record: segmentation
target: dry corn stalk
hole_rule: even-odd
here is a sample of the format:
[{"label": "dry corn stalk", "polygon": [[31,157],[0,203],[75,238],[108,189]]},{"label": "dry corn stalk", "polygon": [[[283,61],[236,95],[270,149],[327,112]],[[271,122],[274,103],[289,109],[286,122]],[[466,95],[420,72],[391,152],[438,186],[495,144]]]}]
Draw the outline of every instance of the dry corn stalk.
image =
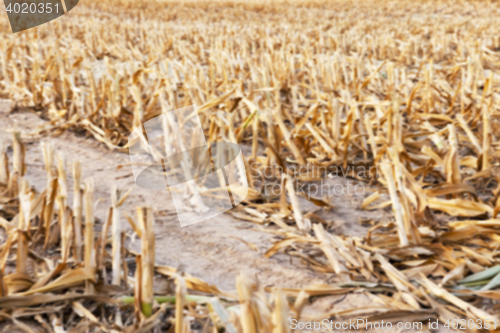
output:
[{"label": "dry corn stalk", "polygon": [[53,149],[52,145],[42,141],[41,146],[46,170],[47,178],[46,202],[46,206],[44,211],[43,220],[45,224],[44,228],[45,230],[45,235],[44,248],[47,248],[50,239],[51,233],[51,224],[54,218],[54,207],[57,197],[59,180],[58,182],[57,172],[54,169],[54,156]]},{"label": "dry corn stalk", "polygon": [[67,206],[67,200],[68,196],[67,187],[67,176],[66,165],[64,157],[62,153],[63,152],[59,152],[57,160],[57,168],[58,190],[57,201],[59,208],[59,227],[61,239],[62,262],[66,262],[68,258],[71,241],[70,237],[72,228],[71,221],[70,210]]},{"label": "dry corn stalk", "polygon": [[[86,180],[85,185],[84,197],[85,217],[85,235],[84,239],[85,245],[84,262],[86,268],[96,267],[96,257],[94,245],[94,232],[93,191],[94,193],[93,179],[91,178]],[[86,293],[93,293],[93,285],[89,282],[87,282],[86,287]]]},{"label": "dry corn stalk", "polygon": [[237,279],[237,288],[238,294],[240,301],[240,313],[239,317],[242,328],[244,333],[257,333],[258,331],[257,325],[256,321],[259,320],[254,316],[256,315],[253,310],[252,301],[252,294],[250,282],[246,276],[241,272]]},{"label": "dry corn stalk", "polygon": [[121,283],[121,231],[120,216],[120,212],[118,204],[119,196],[119,191],[116,186],[112,186],[111,191],[111,200],[113,209],[112,212],[112,270],[112,283],[116,285],[120,285]]},{"label": "dry corn stalk", "polygon": [[79,261],[82,259],[82,219],[83,209],[82,205],[83,201],[81,185],[81,166],[80,162],[75,162],[72,169],[73,173],[74,188],[73,201],[73,208],[74,218],[73,223],[75,243],[74,247],[76,260]]},{"label": "dry corn stalk", "polygon": [[380,166],[387,182],[392,204],[393,210],[395,215],[398,233],[400,244],[402,246],[407,246],[409,243],[405,225],[404,225],[402,208],[400,203],[399,196],[396,189],[396,185],[394,181],[392,166],[386,162],[383,162]]},{"label": "dry corn stalk", "polygon": [[175,312],[176,316],[175,323],[175,333],[186,333],[188,330],[187,323],[184,316],[185,297],[186,293],[186,287],[184,279],[182,276],[176,276],[176,289],[175,293],[176,297]]},{"label": "dry corn stalk", "polygon": [[14,152],[13,161],[13,168],[14,172],[17,172],[19,176],[23,177],[26,171],[25,158],[25,147],[21,140],[21,133],[19,132],[14,132],[13,135],[13,148]]},{"label": "dry corn stalk", "polygon": [[137,209],[137,216],[141,229],[141,242],[142,250],[141,255],[142,261],[141,290],[141,305],[142,313],[147,317],[151,317],[152,313],[153,299],[153,282],[155,258],[155,243],[154,222],[151,208],[149,207]]},{"label": "dry corn stalk", "polygon": [[[81,53],[79,45],[60,38],[62,30],[40,27],[20,39],[10,34],[0,40],[0,90],[20,107],[37,107],[51,122],[43,131],[57,134],[68,129],[83,130],[111,148],[124,149],[132,126],[170,109],[192,104],[203,105],[204,126],[210,129],[212,141],[230,136],[227,128],[233,126],[235,140],[244,144],[252,143],[253,160],[263,168],[289,165],[302,159],[313,164],[339,166],[362,161],[377,167],[388,157],[394,164],[385,180],[370,175],[370,181],[389,188],[391,201],[372,205],[382,207],[399,202],[395,229],[387,219],[375,222],[365,241],[343,235],[337,252],[348,262],[347,267],[354,276],[394,285],[385,270],[372,263],[372,254],[388,251],[387,261],[398,262],[393,267],[415,277],[422,273],[437,281],[465,261],[465,274],[483,270],[495,263],[498,223],[490,219],[499,196],[480,186],[486,179],[494,189],[496,178],[490,174],[499,161],[496,137],[499,100],[494,80],[498,74],[499,55],[493,19],[499,4],[492,2],[458,4],[447,0],[443,2],[454,15],[432,21],[439,4],[399,1],[396,6],[369,1],[354,7],[348,1],[258,4],[259,16],[266,18],[242,31],[239,22],[228,20],[224,26],[210,24],[228,13],[238,15],[256,10],[256,4],[199,3],[165,7],[161,2],[133,3],[121,6],[104,1],[89,0],[91,5],[61,25],[85,37],[87,53]],[[278,226],[286,230],[287,240],[277,244],[309,261],[315,269],[331,272],[316,236],[295,232],[281,221],[273,218]],[[419,300],[429,304],[440,318],[450,312],[468,314],[470,303],[457,302],[440,291]],[[376,297],[377,302],[399,312],[406,305],[407,293],[391,291],[390,303],[383,292]],[[53,219],[49,199],[55,187],[50,175],[44,212],[47,237],[59,231],[49,229]],[[102,26],[85,24],[99,11],[109,13],[103,20],[110,32],[119,29],[125,37],[117,39],[113,33],[102,34]],[[274,217],[278,205],[249,200],[250,204]],[[5,200],[17,197],[19,175],[13,172]],[[139,8],[147,19],[126,21],[124,11]],[[451,222],[437,218],[434,211],[453,216],[465,216],[471,220]],[[66,316],[47,315],[44,320],[61,329]],[[188,38],[179,26],[184,20],[192,26],[193,20],[205,29],[191,29]],[[495,290],[471,291],[478,298],[498,298]],[[281,21],[290,22],[290,29],[277,29],[274,23],[278,7]],[[253,116],[252,131],[245,131],[245,118],[262,109],[262,117]],[[416,226],[424,245],[405,248],[403,230],[409,243],[417,240]],[[469,4],[474,6],[479,24],[469,25]],[[166,10],[177,17],[175,24],[161,19]],[[342,12],[342,20],[331,25],[331,11]],[[340,245],[346,246],[357,264],[346,259]],[[359,14],[379,10],[380,15],[369,15],[359,24]],[[165,47],[151,47],[150,40],[165,40]],[[224,111],[232,113],[231,126],[225,123]],[[455,139],[448,127],[459,121]],[[105,271],[108,259],[105,255],[100,262],[101,273]],[[300,221],[284,208],[279,209],[286,217]],[[342,161],[329,158],[330,146]],[[425,29],[413,29],[405,23],[409,20]],[[159,29],[150,30],[151,19],[159,22]],[[315,16],[316,20],[302,20],[304,12]],[[435,297],[450,300],[445,308]],[[257,321],[266,316],[262,312],[254,311]],[[347,43],[346,33],[360,43]],[[1,261],[7,263],[8,251],[4,250]],[[394,147],[397,159],[386,151]],[[374,34],[366,34],[367,25],[374,29]],[[373,157],[367,154],[366,138]],[[444,284],[442,288],[452,290],[452,285]],[[12,277],[3,280],[11,286]],[[398,30],[396,43],[393,35]]]},{"label": "dry corn stalk", "polygon": [[9,162],[7,153],[5,151],[5,142],[3,137],[0,137],[0,183],[7,184],[8,184],[9,180],[9,165],[8,167]]},{"label": "dry corn stalk", "polygon": [[30,209],[31,203],[29,189],[29,185],[26,179],[21,179],[20,202],[19,224],[18,229],[17,256],[17,266],[16,271],[17,273],[26,274],[27,272],[28,248],[28,240],[26,234],[29,229]]},{"label": "dry corn stalk", "polygon": [[284,175],[285,179],[286,189],[290,199],[295,220],[300,231],[301,230],[307,232],[310,230],[310,224],[308,220],[304,220],[300,207],[299,201],[295,191],[294,184],[292,177],[288,175]]},{"label": "dry corn stalk", "polygon": [[284,294],[281,289],[277,288],[274,292],[273,324],[273,333],[286,333],[290,332],[289,309],[287,300]]},{"label": "dry corn stalk", "polygon": [[130,193],[132,189],[125,193],[122,193],[114,184],[111,189],[112,215],[111,219],[112,223],[112,283],[116,285],[121,285],[121,233],[122,231],[120,219],[120,208]]}]

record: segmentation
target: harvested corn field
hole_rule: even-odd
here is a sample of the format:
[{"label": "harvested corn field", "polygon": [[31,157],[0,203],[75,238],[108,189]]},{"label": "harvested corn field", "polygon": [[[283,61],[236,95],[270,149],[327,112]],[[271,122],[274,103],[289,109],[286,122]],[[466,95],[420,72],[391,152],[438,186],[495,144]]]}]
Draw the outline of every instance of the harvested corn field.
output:
[{"label": "harvested corn field", "polygon": [[[0,149],[0,326],[2,331],[43,332],[338,332],[346,329],[369,332],[497,330],[500,294],[499,233],[500,192],[499,163],[500,68],[499,5],[494,1],[344,1],[244,2],[84,0],[73,11],[45,25],[12,35],[6,15],[0,17],[0,122],[3,128]],[[181,228],[169,190],[144,190],[135,184],[129,157],[129,134],[149,119],[194,104],[208,142],[228,142],[240,145],[250,191],[243,202],[219,217]],[[202,186],[197,190],[213,195]]]}]

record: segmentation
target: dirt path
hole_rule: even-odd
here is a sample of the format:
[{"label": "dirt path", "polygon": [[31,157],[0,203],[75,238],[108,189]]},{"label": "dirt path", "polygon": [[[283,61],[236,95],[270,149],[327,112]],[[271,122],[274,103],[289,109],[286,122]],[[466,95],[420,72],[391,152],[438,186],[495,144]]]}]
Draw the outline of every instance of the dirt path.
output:
[{"label": "dirt path", "polygon": [[[83,168],[83,178],[93,177],[95,185],[96,213],[99,229],[106,217],[107,210],[110,205],[110,189],[113,184],[126,190],[133,186],[133,190],[122,209],[135,217],[136,206],[150,205],[155,210],[156,252],[156,259],[159,264],[177,267],[195,276],[226,290],[234,289],[237,275],[241,270],[255,275],[267,286],[298,287],[327,281],[331,276],[318,273],[296,259],[288,256],[279,254],[267,259],[263,254],[272,244],[272,235],[259,229],[255,224],[234,219],[231,215],[225,214],[194,225],[181,228],[176,217],[170,194],[167,190],[146,190],[136,186],[129,165],[129,159],[127,154],[112,151],[92,138],[65,131],[61,136],[46,138],[27,138],[26,144],[27,179],[39,192],[45,188],[46,176],[40,141],[51,142],[56,152],[63,152],[69,171],[73,162],[79,160]],[[360,213],[354,211],[363,198],[341,197],[334,199],[338,208],[329,213],[321,212],[324,218],[333,220],[343,232],[349,231],[361,235],[364,230],[357,222],[367,214],[375,216],[380,213]],[[0,122],[7,133],[16,125],[25,133],[47,124],[35,114],[30,112],[8,112],[8,103],[0,101]],[[260,253],[255,251],[238,239],[255,244],[260,249]],[[136,240],[131,243],[131,249],[139,250],[141,241]],[[71,203],[72,177],[68,175],[68,187]],[[123,228],[131,229],[122,214]],[[304,202],[304,209],[308,211],[315,208]]]}]

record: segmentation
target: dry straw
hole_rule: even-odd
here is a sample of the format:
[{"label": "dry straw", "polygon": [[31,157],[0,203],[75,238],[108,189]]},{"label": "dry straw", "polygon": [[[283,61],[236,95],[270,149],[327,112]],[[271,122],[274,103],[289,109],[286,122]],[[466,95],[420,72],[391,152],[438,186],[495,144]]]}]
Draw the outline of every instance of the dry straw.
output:
[{"label": "dry straw", "polygon": [[[500,299],[497,250],[499,245],[500,180],[498,173],[499,100],[498,89],[500,55],[495,14],[499,5],[493,2],[411,1],[367,1],[353,5],[351,1],[246,2],[225,1],[214,3],[199,1],[175,2],[89,1],[79,4],[80,10],[39,28],[0,39],[0,95],[14,100],[17,110],[35,110],[49,122],[29,134],[56,135],[68,130],[84,133],[114,150],[127,152],[127,138],[133,128],[163,112],[195,104],[209,141],[234,141],[244,147],[246,169],[251,188],[245,204],[232,211],[234,217],[257,225],[277,237],[264,256],[271,257],[279,252],[299,258],[312,269],[331,277],[325,284],[293,289],[265,288],[247,274],[238,275],[235,296],[184,272],[154,264],[153,210],[139,208],[137,222],[125,215],[143,244],[140,255],[127,251],[120,217],[127,194],[112,188],[112,205],[99,233],[94,224],[92,186],[89,181],[82,187],[79,164],[71,164],[74,188],[68,188],[68,171],[62,155],[55,159],[51,144],[42,144],[47,177],[46,191],[35,194],[26,183],[25,145],[18,129],[0,153],[0,224],[8,236],[1,248],[0,307],[11,324],[25,329],[24,317],[34,316],[39,324],[60,332],[64,329],[145,332],[155,327],[178,332],[187,332],[195,321],[207,327],[232,332],[285,332],[288,316],[308,319],[303,309],[311,296],[363,293],[373,304],[332,309],[317,317],[366,318],[398,321],[497,318],[486,308]],[[364,178],[347,170],[349,180],[364,184],[368,191],[358,208],[377,211],[382,218],[363,222],[371,226],[365,235],[349,236],[332,229],[336,221],[305,209],[311,203],[323,210],[335,210],[332,197],[301,196],[301,185],[324,178],[330,170],[359,166],[371,170]],[[155,295],[153,275],[176,284],[167,295]],[[287,189],[277,196],[266,195],[263,186],[268,180]],[[264,170],[282,170],[275,180],[263,179]],[[318,166],[328,171],[316,178],[309,175]],[[337,207],[350,198],[341,197],[334,203]],[[307,169],[307,176],[296,171],[301,166]],[[469,20],[472,6],[475,14],[474,24]],[[72,189],[73,206],[67,202]],[[202,183],[195,191],[205,191]]]}]

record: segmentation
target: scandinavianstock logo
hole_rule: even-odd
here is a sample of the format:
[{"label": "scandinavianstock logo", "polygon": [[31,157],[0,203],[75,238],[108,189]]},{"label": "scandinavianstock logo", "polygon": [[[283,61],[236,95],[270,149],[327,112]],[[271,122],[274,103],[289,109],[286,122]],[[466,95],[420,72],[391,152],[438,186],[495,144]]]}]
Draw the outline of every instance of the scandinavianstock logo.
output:
[{"label": "scandinavianstock logo", "polygon": [[233,208],[244,200],[248,193],[248,185],[245,166],[241,150],[237,144],[226,142],[214,142],[207,144],[196,108],[192,106],[182,108],[168,112],[147,121],[133,130],[129,137],[129,155],[136,184],[142,188],[151,189],[166,189],[170,191],[180,224],[184,226],[203,221],[221,214]]},{"label": "scandinavianstock logo", "polygon": [[48,22],[61,16],[73,9],[78,4],[79,0],[4,0],[4,4],[13,33],[18,32],[32,28]]}]

